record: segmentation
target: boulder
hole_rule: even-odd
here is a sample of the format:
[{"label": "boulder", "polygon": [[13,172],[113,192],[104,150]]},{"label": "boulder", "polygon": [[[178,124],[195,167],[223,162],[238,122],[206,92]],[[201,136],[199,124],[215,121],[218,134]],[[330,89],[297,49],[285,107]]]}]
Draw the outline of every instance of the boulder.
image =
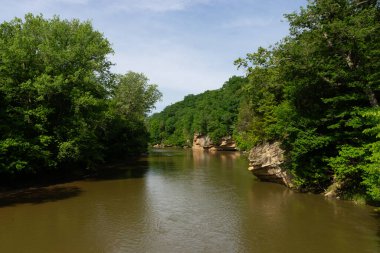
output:
[{"label": "boulder", "polygon": [[195,133],[193,139],[193,144],[192,148],[197,150],[209,149],[213,147],[214,147],[214,145],[209,136],[200,134],[199,133]]},{"label": "boulder", "polygon": [[172,145],[160,144],[156,144],[152,146],[154,148],[161,149],[173,147]]},{"label": "boulder", "polygon": [[342,184],[343,183],[336,181],[334,178],[334,181],[326,190],[323,194],[325,197],[330,198],[335,198],[340,199]]},{"label": "boulder", "polygon": [[284,150],[281,149],[279,141],[272,143],[265,143],[257,146],[253,148],[250,152],[249,156],[249,160],[250,164],[248,169],[258,178],[263,181],[266,181],[283,184],[290,188],[294,188],[294,184],[292,182],[293,177],[290,172],[286,170],[281,167],[284,162]]},{"label": "boulder", "polygon": [[237,150],[236,143],[230,136],[226,137],[223,137],[221,140],[221,142],[219,146],[217,147],[221,150]]}]

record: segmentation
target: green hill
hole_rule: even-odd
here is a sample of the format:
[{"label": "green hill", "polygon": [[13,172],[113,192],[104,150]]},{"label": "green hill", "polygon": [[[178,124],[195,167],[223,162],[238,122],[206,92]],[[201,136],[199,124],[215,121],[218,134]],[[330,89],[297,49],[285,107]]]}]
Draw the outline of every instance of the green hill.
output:
[{"label": "green hill", "polygon": [[220,89],[208,91],[197,95],[188,95],[181,101],[166,107],[162,112],[154,114],[148,119],[148,126],[151,136],[151,142],[154,144],[162,144],[172,146],[190,146],[193,138],[194,133],[199,133],[209,135],[213,141],[217,143],[223,136],[231,136],[233,133],[242,96],[242,88],[246,82],[246,78],[234,76],[229,79]]}]

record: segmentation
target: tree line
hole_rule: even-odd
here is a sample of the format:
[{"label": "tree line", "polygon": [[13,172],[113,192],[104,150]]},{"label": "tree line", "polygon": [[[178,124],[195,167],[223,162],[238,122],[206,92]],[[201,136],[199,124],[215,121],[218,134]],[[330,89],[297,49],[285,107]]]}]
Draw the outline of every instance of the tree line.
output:
[{"label": "tree line", "polygon": [[[269,48],[260,48],[255,52],[235,61],[236,66],[246,71],[246,76],[240,78],[242,85],[232,92],[232,97],[224,96],[223,90],[210,91],[200,95],[187,97],[181,102],[166,108],[161,114],[152,116],[150,120],[150,129],[153,142],[161,141],[174,144],[179,140],[180,144],[196,130],[211,135],[214,140],[225,134],[232,134],[241,149],[249,149],[258,144],[265,142],[280,141],[286,153],[286,168],[295,175],[295,183],[299,189],[321,192],[334,182],[338,185],[340,195],[346,198],[363,198],[368,201],[380,201],[380,113],[378,100],[380,93],[380,3],[375,0],[313,0],[297,12],[285,15],[290,25],[289,35]],[[230,109],[222,110],[220,106],[213,106],[214,101],[230,104]],[[226,114],[229,121],[221,120]],[[212,127],[213,122],[219,126]],[[210,95],[215,93],[215,99]]]},{"label": "tree line", "polygon": [[39,175],[50,172],[63,173],[74,170],[90,169],[107,161],[145,152],[149,137],[145,124],[145,118],[161,95],[156,85],[150,84],[145,74],[130,72],[123,75],[112,73],[110,69],[113,64],[109,59],[109,55],[113,53],[110,43],[102,34],[94,29],[90,22],[82,22],[78,20],[63,20],[56,16],[47,20],[41,15],[27,14],[24,19],[16,18],[0,25],[0,178],[5,178],[21,176]]},{"label": "tree line", "polygon": [[151,135],[151,142],[155,144],[162,144],[168,146],[190,146],[191,148],[194,133],[205,134],[209,135],[216,144],[222,137],[228,136],[232,136],[234,123],[238,114],[239,105],[241,98],[239,94],[247,78],[234,76],[229,79],[220,89],[216,90],[207,91],[201,94],[195,95],[188,95],[181,101],[173,104],[165,108],[162,112],[151,115],[148,120],[148,128]]}]

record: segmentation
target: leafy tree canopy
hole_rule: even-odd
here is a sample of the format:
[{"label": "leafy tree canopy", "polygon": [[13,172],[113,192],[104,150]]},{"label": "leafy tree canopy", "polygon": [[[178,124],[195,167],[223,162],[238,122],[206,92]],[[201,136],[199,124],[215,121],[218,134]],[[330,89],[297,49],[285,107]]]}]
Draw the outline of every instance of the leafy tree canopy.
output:
[{"label": "leafy tree canopy", "polygon": [[343,194],[351,198],[356,194],[364,195],[368,200],[380,200],[379,190],[380,184],[379,180],[378,145],[378,121],[380,86],[380,21],[379,5],[377,1],[319,0],[309,2],[308,6],[295,13],[286,15],[290,24],[290,35],[270,49],[259,49],[255,54],[248,54],[245,59],[239,59],[236,64],[246,69],[249,80],[248,89],[251,99],[240,111],[244,129],[254,142],[277,140],[282,140],[288,159],[288,167],[296,176],[298,187],[321,191],[334,181],[340,183]]},{"label": "leafy tree canopy", "polygon": [[234,122],[236,121],[237,113],[241,98],[240,93],[242,87],[246,81],[245,78],[235,76],[229,79],[219,90],[207,91],[198,95],[189,95],[185,97],[183,101],[178,102],[164,109],[161,113],[157,113],[149,117],[148,124],[151,135],[151,142],[178,146],[191,145],[194,133],[209,135],[214,142],[218,143],[222,137],[233,135]]},{"label": "leafy tree canopy", "polygon": [[[94,30],[90,22],[82,22],[78,20],[63,20],[58,17],[47,19],[40,15],[27,14],[24,19],[15,18],[11,21],[0,24],[0,175],[30,174],[50,170],[91,167],[110,158],[117,150],[119,155],[138,152],[144,151],[147,141],[147,133],[143,122],[145,114],[149,111],[160,96],[156,86],[147,84],[144,75],[131,72],[124,75],[116,75],[110,72],[111,63],[108,57],[113,51],[107,39],[99,32]],[[114,110],[115,104],[118,110]]]}]

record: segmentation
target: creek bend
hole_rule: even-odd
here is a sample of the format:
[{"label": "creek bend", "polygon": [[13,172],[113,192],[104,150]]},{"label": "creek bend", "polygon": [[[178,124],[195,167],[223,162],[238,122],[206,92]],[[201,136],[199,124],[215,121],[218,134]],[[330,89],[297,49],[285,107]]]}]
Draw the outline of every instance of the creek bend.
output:
[{"label": "creek bend", "polygon": [[10,193],[0,198],[0,252],[83,252],[257,252],[303,252],[332,252],[336,253],[357,252],[380,253],[380,219],[370,206],[356,206],[351,202],[328,200],[318,195],[295,193],[283,186],[270,183],[259,182],[247,171],[248,163],[246,157],[234,152],[207,153],[202,151],[182,150],[152,150],[148,156],[142,158],[134,165],[121,165],[119,172],[98,178],[72,182],[53,186]]}]

